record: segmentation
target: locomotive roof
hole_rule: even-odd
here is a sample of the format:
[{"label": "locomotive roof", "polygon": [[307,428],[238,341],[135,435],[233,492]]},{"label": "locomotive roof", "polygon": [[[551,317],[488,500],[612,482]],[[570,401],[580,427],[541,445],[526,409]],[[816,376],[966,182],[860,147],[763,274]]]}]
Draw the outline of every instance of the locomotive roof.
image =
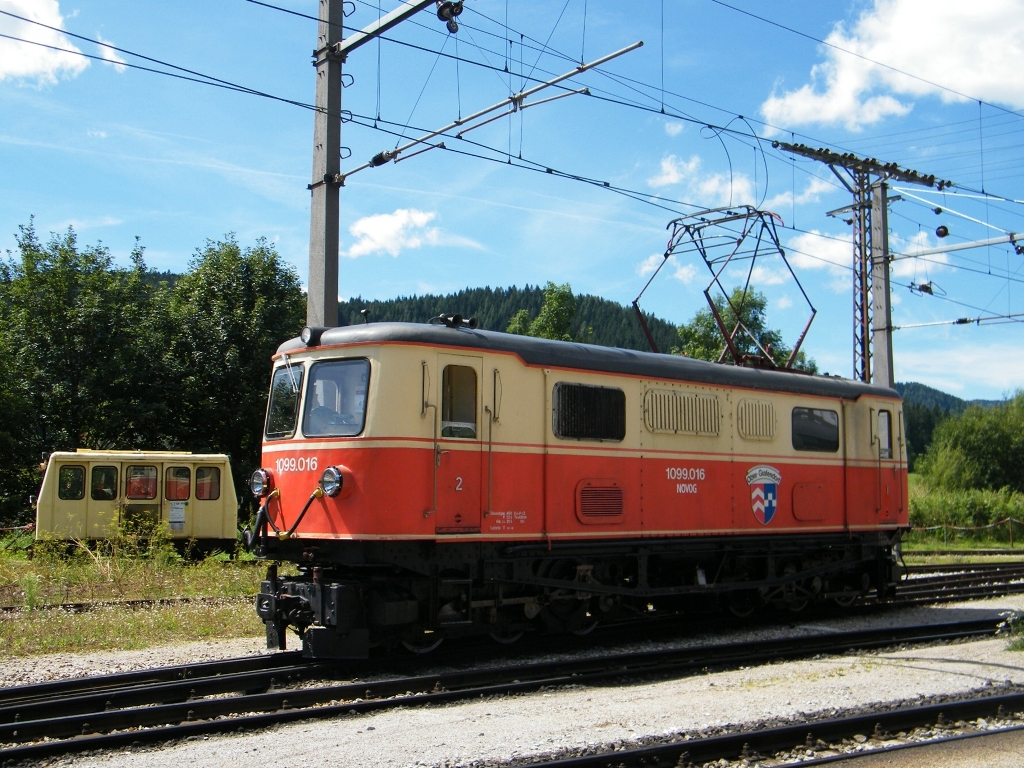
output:
[{"label": "locomotive roof", "polygon": [[[865,394],[899,399],[898,393],[891,389],[846,379],[726,365],[668,354],[660,354],[571,342],[549,340],[492,331],[450,328],[443,325],[381,322],[324,329],[318,347],[352,344],[393,343],[424,344],[517,354],[527,364],[544,367],[606,372],[719,386],[732,386],[781,392],[853,399]],[[280,344],[278,354],[312,350],[297,337]]]}]

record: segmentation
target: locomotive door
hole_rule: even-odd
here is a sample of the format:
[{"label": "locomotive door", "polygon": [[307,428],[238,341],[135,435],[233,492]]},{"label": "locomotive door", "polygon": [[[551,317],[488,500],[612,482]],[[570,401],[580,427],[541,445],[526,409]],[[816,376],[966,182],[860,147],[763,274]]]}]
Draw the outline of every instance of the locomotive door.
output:
[{"label": "locomotive door", "polygon": [[880,409],[873,412],[873,447],[877,461],[877,496],[876,509],[880,521],[887,521],[894,518],[897,509],[900,505],[900,490],[897,468],[900,455],[894,441],[893,418],[892,410]]},{"label": "locomotive door", "polygon": [[443,354],[438,356],[438,366],[441,371],[440,382],[440,426],[435,459],[437,476],[437,506],[435,521],[437,534],[480,532],[483,483],[481,482],[482,468],[483,425],[480,416],[482,365],[482,357]]}]

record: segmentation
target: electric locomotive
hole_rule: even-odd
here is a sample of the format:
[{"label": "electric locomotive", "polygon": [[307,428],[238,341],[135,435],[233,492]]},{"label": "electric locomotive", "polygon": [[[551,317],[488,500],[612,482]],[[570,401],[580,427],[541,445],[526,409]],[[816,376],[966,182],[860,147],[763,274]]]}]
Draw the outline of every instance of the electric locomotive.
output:
[{"label": "electric locomotive", "polygon": [[845,604],[870,594],[884,600],[896,582],[902,532],[908,525],[906,456],[901,400],[893,390],[839,378],[719,364],[680,357],[488,332],[449,315],[444,324],[379,323],[326,329],[311,328],[281,345],[274,359],[260,468],[250,482],[261,508],[243,543],[272,564],[255,603],[271,648],[284,648],[288,626],[301,635],[307,656],[364,658],[374,644],[403,644],[412,651],[429,651],[447,636],[483,633],[508,643],[530,629],[585,633],[604,620],[721,605],[741,616],[767,604],[796,612],[812,601],[833,600]]}]

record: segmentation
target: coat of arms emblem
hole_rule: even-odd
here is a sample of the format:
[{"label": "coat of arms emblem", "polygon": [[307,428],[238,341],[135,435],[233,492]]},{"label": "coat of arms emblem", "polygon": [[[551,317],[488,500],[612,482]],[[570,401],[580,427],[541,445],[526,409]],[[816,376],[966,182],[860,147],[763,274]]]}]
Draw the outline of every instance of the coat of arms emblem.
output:
[{"label": "coat of arms emblem", "polygon": [[774,467],[763,465],[759,465],[750,469],[746,476],[746,480],[751,490],[751,502],[754,515],[758,521],[764,525],[769,524],[777,511],[778,499],[778,489],[781,482],[781,473]]}]

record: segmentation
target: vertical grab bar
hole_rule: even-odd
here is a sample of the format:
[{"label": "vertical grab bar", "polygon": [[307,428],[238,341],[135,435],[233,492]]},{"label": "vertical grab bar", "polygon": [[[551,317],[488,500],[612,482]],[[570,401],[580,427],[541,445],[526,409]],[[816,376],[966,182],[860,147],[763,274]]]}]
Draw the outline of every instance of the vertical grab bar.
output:
[{"label": "vertical grab bar", "polygon": [[425,417],[428,408],[433,409],[432,430],[432,472],[433,476],[432,503],[432,508],[423,512],[424,519],[437,512],[437,469],[440,462],[440,451],[438,443],[437,426],[437,405],[428,403],[429,379],[429,371],[427,361],[423,360],[421,364],[421,418]]}]

